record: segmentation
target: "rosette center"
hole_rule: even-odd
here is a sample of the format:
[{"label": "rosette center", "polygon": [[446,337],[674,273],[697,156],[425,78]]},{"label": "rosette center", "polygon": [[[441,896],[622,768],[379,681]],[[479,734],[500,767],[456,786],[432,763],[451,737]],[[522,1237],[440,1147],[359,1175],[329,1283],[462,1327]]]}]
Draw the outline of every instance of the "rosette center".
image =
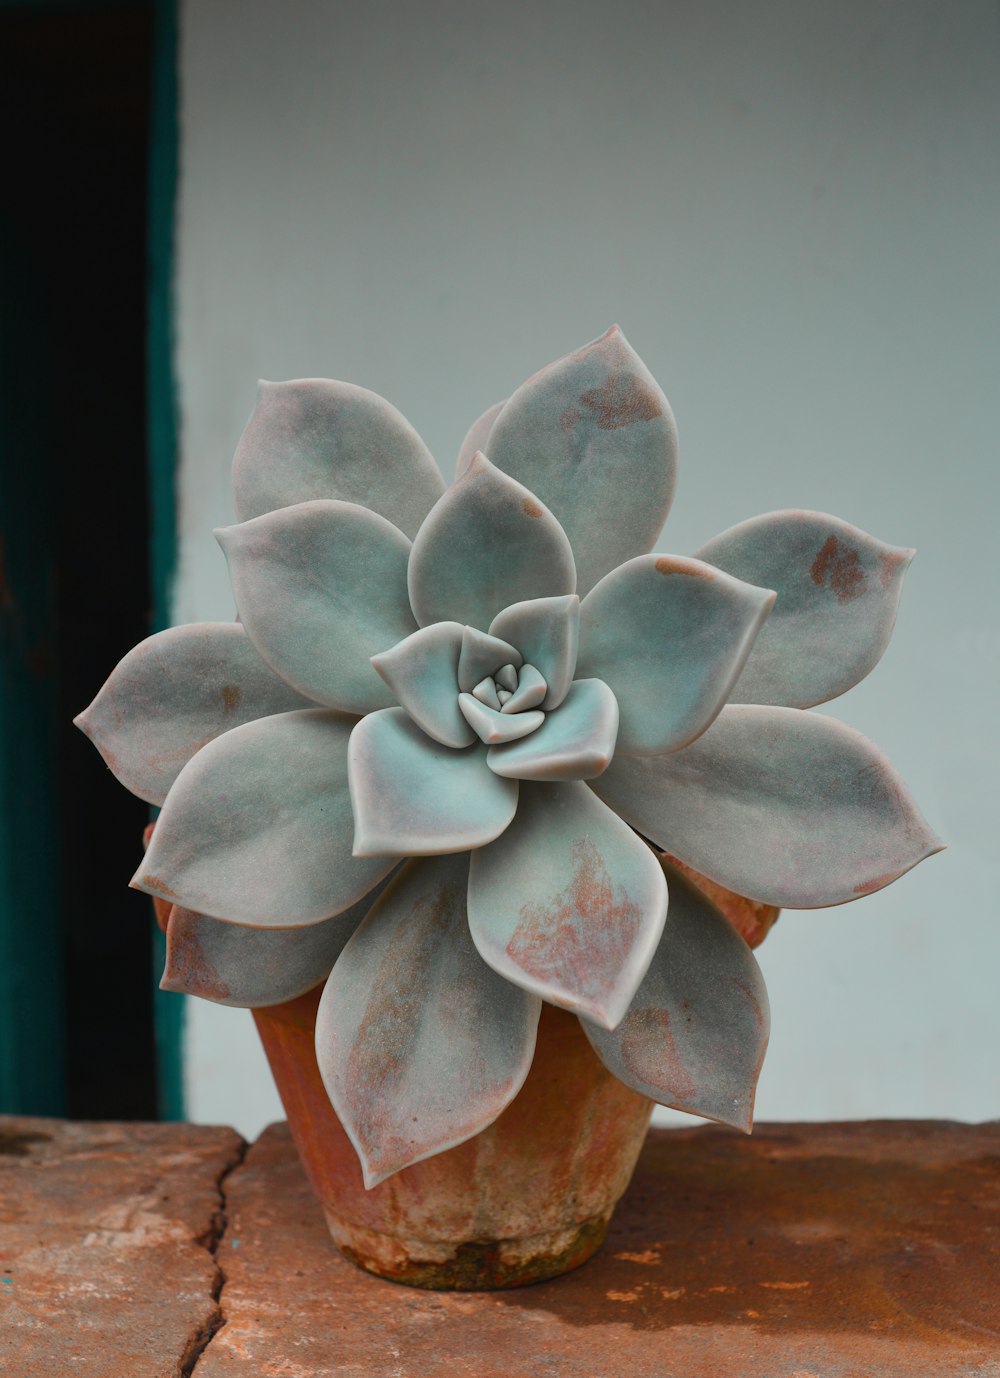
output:
[{"label": "rosette center", "polygon": [[545,679],[535,667],[527,663],[519,667],[507,662],[478,682],[470,693],[460,693],[458,701],[463,716],[482,741],[490,745],[513,741],[528,735],[540,727],[546,716],[540,708],[548,689]]}]

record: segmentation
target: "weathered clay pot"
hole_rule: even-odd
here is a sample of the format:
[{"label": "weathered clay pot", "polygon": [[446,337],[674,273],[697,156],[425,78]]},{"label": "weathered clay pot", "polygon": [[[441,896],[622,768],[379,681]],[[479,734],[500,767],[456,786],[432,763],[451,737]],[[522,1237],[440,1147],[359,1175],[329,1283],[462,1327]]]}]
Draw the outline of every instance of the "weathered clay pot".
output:
[{"label": "weathered clay pot", "polygon": [[383,1277],[426,1289],[481,1290],[521,1286],[556,1276],[582,1265],[602,1243],[612,1212],[630,1179],[648,1127],[651,1103],[612,1077],[598,1060],[574,1015],[543,1005],[535,1057],[523,1089],[495,1122],[473,1139],[404,1170],[366,1192],[356,1154],[325,1093],[314,1053],[314,1026],[320,988],[295,1001],[253,1012],[300,1156],[325,1213],[334,1242],[357,1265]]}]

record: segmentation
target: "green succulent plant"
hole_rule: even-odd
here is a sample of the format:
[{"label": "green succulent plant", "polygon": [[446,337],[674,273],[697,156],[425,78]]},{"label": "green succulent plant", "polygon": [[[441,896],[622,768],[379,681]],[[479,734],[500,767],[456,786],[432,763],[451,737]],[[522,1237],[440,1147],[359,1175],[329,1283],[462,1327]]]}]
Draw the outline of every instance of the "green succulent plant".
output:
[{"label": "green succulent plant", "polygon": [[807,710],[847,690],[877,663],[892,631],[903,571],[912,557],[827,514],[771,512],[725,532],[692,557],[651,554],[674,493],[677,432],[667,400],[617,327],[543,370],[473,424],[448,488],[416,432],[388,402],[357,386],[323,379],[264,385],[233,462],[237,524],[216,533],[228,560],[240,622],[181,626],[152,636],[127,655],[79,721],[124,785],[163,811],[134,885],[171,905],[165,985],[229,1004],[262,1008],[325,984],[316,1027],[318,1061],[333,1105],[359,1153],[367,1185],[481,1132],[515,1096],[530,1066],[542,1000],[578,1014],[598,1055],[617,1078],[654,1100],[747,1129],[767,1037],[767,994],[750,948],[699,888],[655,854],[652,844],[718,885],[767,905],[806,908],[839,904],[884,886],[941,846],[888,762],[859,732]]}]

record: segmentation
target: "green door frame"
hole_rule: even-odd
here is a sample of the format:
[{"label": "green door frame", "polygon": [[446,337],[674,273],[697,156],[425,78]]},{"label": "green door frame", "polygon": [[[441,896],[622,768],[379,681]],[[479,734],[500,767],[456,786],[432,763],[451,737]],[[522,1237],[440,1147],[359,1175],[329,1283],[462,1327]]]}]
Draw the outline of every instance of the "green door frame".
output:
[{"label": "green door frame", "polygon": [[[20,1113],[65,1115],[67,1104],[63,1007],[65,975],[61,950],[57,842],[49,824],[55,815],[55,702],[47,703],[32,668],[39,656],[55,653],[52,589],[31,573],[50,566],[43,545],[48,527],[41,511],[37,521],[23,522],[24,532],[11,532],[6,553],[0,550],[0,618],[6,619],[3,645],[9,649],[0,659],[0,884],[0,905],[18,920],[0,924],[0,1106],[16,1107]],[[173,267],[175,259],[174,224],[178,167],[177,72],[178,0],[0,0],[0,9],[61,13],[149,6],[155,19],[149,157],[147,382],[152,632],[169,625],[176,553],[177,414],[174,363]],[[159,1113],[164,1120],[184,1118],[182,1063],[184,997],[156,990],[154,1007]],[[22,512],[36,499],[22,469],[8,463],[0,477],[0,502]],[[28,470],[36,434],[26,435],[15,406],[9,418],[0,407],[0,429],[9,423]],[[164,939],[157,928],[152,978],[157,988],[164,955]],[[3,555],[19,587],[16,605],[4,581]],[[10,292],[30,292],[32,284],[14,281]]]}]

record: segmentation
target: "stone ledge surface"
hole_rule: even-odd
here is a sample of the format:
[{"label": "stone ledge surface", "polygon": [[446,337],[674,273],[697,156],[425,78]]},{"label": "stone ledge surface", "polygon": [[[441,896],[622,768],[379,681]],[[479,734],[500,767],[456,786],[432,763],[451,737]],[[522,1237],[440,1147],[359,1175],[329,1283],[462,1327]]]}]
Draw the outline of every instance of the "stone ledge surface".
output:
[{"label": "stone ledge surface", "polygon": [[239,1155],[240,1141],[229,1131],[177,1126],[86,1126],[20,1121],[52,1135],[51,1141],[26,1144],[24,1158],[0,1157],[1,1269],[13,1262],[22,1310],[12,1337],[1,1315],[0,1373],[27,1378],[139,1378],[160,1373],[199,1378],[572,1378],[1000,1378],[1000,1125],[900,1122],[759,1126],[751,1139],[715,1127],[653,1131],[603,1251],[584,1269],[554,1282],[501,1294],[437,1294],[414,1291],[361,1274],[334,1252],[284,1126],[271,1126],[224,1183],[226,1219],[215,1257],[196,1240],[220,1203],[216,1182]]},{"label": "stone ledge surface", "polygon": [[177,1378],[188,1373],[221,1318],[216,1297],[222,1280],[213,1252],[224,1225],[220,1183],[246,1150],[243,1140],[232,1129],[164,1124],[69,1123],[55,1120],[0,1117],[0,1373],[6,1378]]},{"label": "stone ledge surface", "polygon": [[368,1277],[334,1254],[283,1125],[267,1130],[229,1182],[230,1225],[218,1255],[228,1281],[221,1297],[226,1322],[204,1354],[197,1377],[370,1378],[719,1378],[993,1378],[1000,1373],[1000,1125],[882,1122],[759,1126],[751,1138],[714,1127],[652,1131],[602,1252],[588,1265],[563,1279],[513,1292],[469,1295],[421,1293]]}]

